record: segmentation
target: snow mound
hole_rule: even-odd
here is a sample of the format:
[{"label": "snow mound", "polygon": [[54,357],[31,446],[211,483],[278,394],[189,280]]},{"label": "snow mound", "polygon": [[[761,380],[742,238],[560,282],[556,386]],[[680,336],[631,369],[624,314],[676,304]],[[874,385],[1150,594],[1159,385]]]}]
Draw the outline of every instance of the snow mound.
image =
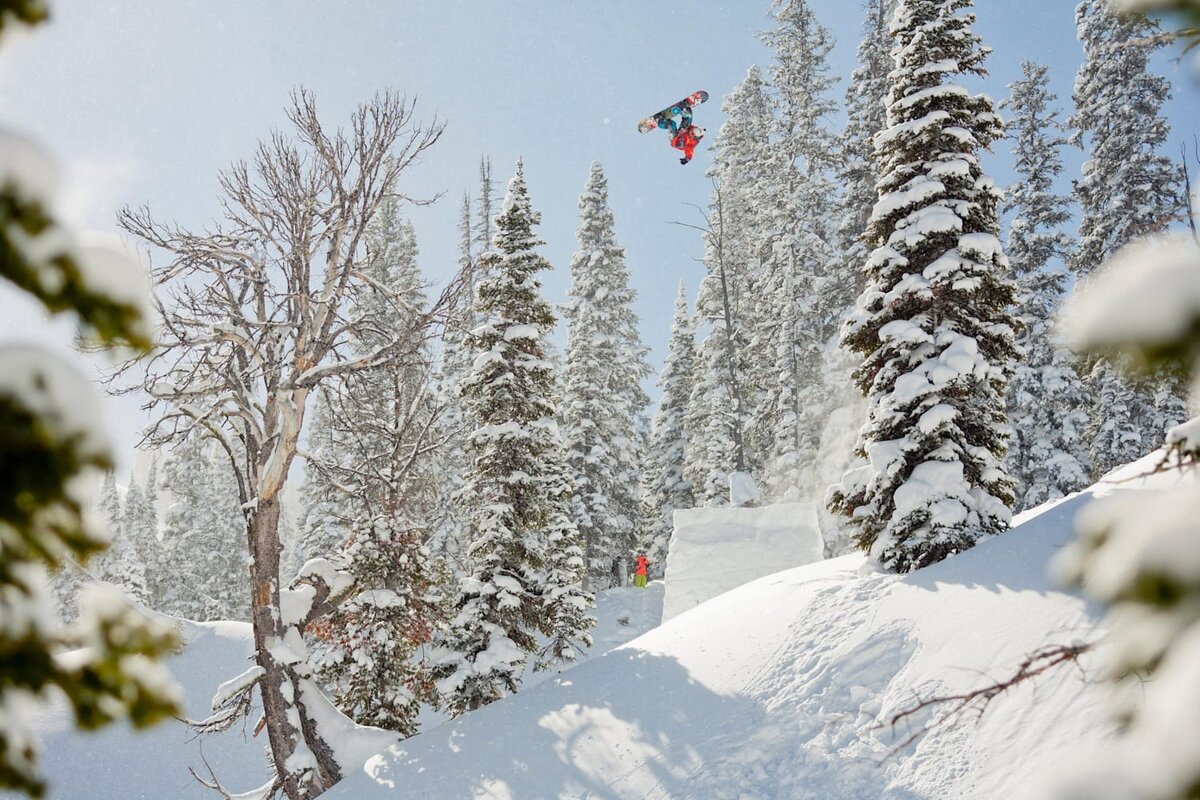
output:
[{"label": "snow mound", "polygon": [[790,568],[822,560],[824,550],[814,505],[802,503],[787,503],[755,508],[713,508],[682,510],[674,512],[674,531],[670,542],[665,575],[666,587],[662,618],[664,622],[710,599],[758,578]]},{"label": "snow mound", "polygon": [[[861,555],[844,556],[765,577],[696,607],[631,642],[540,685],[390,748],[330,791],[329,799],[416,798],[650,798],[834,800],[993,800],[998,797],[1039,798],[1065,763],[1091,755],[1113,731],[1091,661],[1056,671],[997,697],[981,720],[971,718],[915,736],[931,717],[918,715],[893,728],[890,719],[922,698],[965,690],[1012,674],[1026,656],[1046,646],[1095,638],[1098,611],[1045,576],[1047,562],[1072,535],[1073,517],[1098,495],[1157,486],[1176,477],[1136,480],[1155,463],[1155,455],[1085,492],[1023,514],[1016,529],[935,566],[904,577],[866,570]],[[718,519],[726,510],[702,512]]]}]

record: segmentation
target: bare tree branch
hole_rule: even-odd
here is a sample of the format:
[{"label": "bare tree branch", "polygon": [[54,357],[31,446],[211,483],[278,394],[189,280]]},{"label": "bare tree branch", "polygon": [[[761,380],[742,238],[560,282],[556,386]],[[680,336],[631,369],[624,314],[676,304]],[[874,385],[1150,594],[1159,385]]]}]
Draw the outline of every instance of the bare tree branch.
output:
[{"label": "bare tree branch", "polygon": [[982,717],[993,700],[1017,686],[1030,681],[1065,664],[1078,664],[1080,657],[1093,648],[1094,642],[1082,644],[1048,646],[1026,657],[1011,676],[966,692],[932,697],[921,701],[893,715],[888,724],[893,730],[899,723],[916,716],[927,709],[948,706],[946,713],[924,724],[892,749],[891,754],[899,752],[923,737],[933,729],[954,724],[964,715],[971,714],[977,719]]},{"label": "bare tree branch", "polygon": [[[280,617],[279,532],[280,496],[299,445],[311,393],[325,387],[332,392],[371,371],[400,366],[428,370],[431,346],[453,310],[464,277],[460,275],[426,308],[385,318],[385,311],[410,302],[369,277],[366,234],[387,200],[410,199],[400,191],[399,178],[442,135],[442,123],[417,124],[414,100],[383,91],[355,111],[347,128],[331,130],[322,125],[312,92],[298,88],[287,111],[290,130],[275,132],[260,142],[251,160],[234,163],[220,174],[222,218],[197,231],[156,220],[147,208],[124,208],[118,218],[124,230],[147,244],[158,262],[152,271],[158,294],[160,322],[156,348],[148,358],[118,365],[107,379],[113,393],[144,392],[154,420],[142,439],[149,445],[170,445],[193,435],[217,439],[232,465],[247,522],[256,659],[263,672],[258,681],[277,781],[272,787],[294,800],[317,797],[339,773],[330,749],[293,690],[303,678],[295,666],[275,658],[284,632]],[[234,696],[201,726],[217,730],[248,712],[248,692]],[[318,761],[306,776],[288,773],[289,756],[302,743]],[[430,434],[417,427],[412,419],[413,452],[423,447]],[[322,595],[314,607],[326,609],[329,588],[314,587]],[[359,301],[369,294],[387,301],[370,307]]]}]

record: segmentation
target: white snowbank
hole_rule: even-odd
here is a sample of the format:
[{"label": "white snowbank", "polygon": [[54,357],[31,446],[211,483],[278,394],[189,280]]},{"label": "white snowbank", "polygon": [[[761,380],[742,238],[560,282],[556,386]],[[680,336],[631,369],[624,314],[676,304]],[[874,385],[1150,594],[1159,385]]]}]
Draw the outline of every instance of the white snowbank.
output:
[{"label": "white snowbank", "polygon": [[663,609],[664,622],[714,597],[758,578],[796,566],[810,564],[823,558],[823,545],[814,506],[805,502],[752,508],[695,509],[675,511],[674,530],[669,547],[665,576],[666,590]]}]

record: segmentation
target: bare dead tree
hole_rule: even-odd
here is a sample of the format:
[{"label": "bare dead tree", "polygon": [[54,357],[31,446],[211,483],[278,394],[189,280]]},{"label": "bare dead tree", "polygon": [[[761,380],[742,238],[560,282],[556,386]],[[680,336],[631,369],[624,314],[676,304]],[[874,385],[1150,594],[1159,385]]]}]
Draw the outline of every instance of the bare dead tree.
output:
[{"label": "bare dead tree", "polygon": [[[420,203],[400,193],[398,179],[442,135],[442,123],[420,124],[414,120],[414,102],[391,92],[380,93],[353,113],[349,128],[329,132],[320,122],[312,93],[298,89],[288,107],[289,132],[276,132],[260,143],[251,163],[237,162],[220,175],[222,217],[209,229],[194,231],[155,220],[147,209],[124,209],[119,216],[123,228],[166,257],[153,271],[162,322],[156,349],[146,360],[122,364],[109,379],[116,393],[145,392],[155,419],[143,443],[162,447],[196,432],[219,441],[233,467],[247,524],[257,688],[261,694],[270,759],[277,773],[269,791],[297,800],[317,797],[340,777],[340,767],[310,708],[307,667],[293,656],[294,635],[311,622],[310,613],[290,621],[280,612],[280,497],[298,447],[311,395],[316,389],[389,364],[426,369],[429,349],[454,302],[461,278],[425,307],[407,315],[401,330],[390,329],[353,296],[372,282],[364,269],[366,230],[387,197]],[[370,330],[377,345],[366,353],[354,345]],[[245,701],[235,700],[232,712],[249,708]]]}]

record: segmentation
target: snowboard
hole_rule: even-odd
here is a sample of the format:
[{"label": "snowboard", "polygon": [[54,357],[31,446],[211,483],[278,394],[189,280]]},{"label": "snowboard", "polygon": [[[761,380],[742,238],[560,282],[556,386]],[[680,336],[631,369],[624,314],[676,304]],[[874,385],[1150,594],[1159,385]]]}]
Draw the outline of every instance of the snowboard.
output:
[{"label": "snowboard", "polygon": [[659,119],[669,119],[676,116],[680,116],[684,107],[693,107],[706,102],[709,96],[706,91],[700,90],[667,108],[641,121],[638,127],[639,132],[645,132],[659,128]]}]

